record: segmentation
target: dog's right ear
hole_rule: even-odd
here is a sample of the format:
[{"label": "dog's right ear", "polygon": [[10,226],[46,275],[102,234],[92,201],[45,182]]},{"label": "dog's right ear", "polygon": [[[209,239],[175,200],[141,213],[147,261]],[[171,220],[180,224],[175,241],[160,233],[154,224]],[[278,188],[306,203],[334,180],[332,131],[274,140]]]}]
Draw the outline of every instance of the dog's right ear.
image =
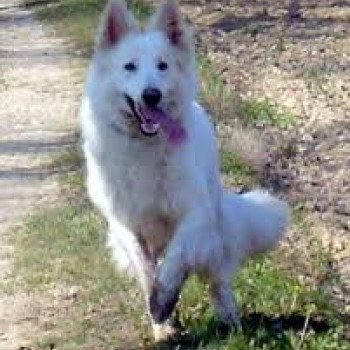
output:
[{"label": "dog's right ear", "polygon": [[120,39],[130,31],[137,30],[138,26],[136,21],[132,13],[128,11],[126,3],[122,0],[111,0],[107,5],[104,13],[100,29],[97,40],[97,48],[103,49],[107,49],[112,47],[118,43]]}]

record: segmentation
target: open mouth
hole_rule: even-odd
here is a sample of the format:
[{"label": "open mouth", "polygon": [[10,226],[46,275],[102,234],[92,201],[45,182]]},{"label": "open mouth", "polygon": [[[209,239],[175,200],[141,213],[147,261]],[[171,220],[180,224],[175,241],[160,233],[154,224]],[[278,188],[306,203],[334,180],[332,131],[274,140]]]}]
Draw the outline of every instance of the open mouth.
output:
[{"label": "open mouth", "polygon": [[129,95],[125,94],[125,97],[130,109],[134,115],[140,122],[140,129],[143,134],[150,136],[156,135],[158,133],[160,126],[159,113],[155,113],[156,108],[144,107],[140,105],[135,103],[134,101]]},{"label": "open mouth", "polygon": [[160,129],[166,136],[167,140],[170,144],[177,145],[181,144],[185,140],[187,135],[185,129],[179,121],[175,119],[162,109],[158,107],[151,107],[135,103],[135,102],[129,95],[125,94],[126,100],[133,115],[139,120],[140,124],[140,129],[142,133],[148,136],[152,136],[157,134]]}]

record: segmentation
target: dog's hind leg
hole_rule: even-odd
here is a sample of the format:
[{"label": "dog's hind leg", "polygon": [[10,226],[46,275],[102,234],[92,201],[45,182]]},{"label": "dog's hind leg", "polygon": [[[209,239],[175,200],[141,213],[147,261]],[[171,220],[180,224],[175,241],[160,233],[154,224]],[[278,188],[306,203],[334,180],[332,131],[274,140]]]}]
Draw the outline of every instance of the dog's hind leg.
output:
[{"label": "dog's hind leg", "polygon": [[218,282],[211,283],[210,288],[211,296],[214,307],[218,317],[223,323],[229,326],[234,326],[240,329],[240,319],[237,307],[235,298],[229,283],[225,281],[226,282],[216,283]]},{"label": "dog's hind leg", "polygon": [[179,225],[172,240],[167,248],[164,260],[156,272],[156,276],[150,299],[150,305],[153,318],[159,322],[162,322],[170,316],[176,304],[182,287],[189,273],[207,270],[215,271],[217,266],[220,266],[223,254],[223,249],[222,242],[217,233],[215,224],[210,207],[199,207],[190,212]]}]

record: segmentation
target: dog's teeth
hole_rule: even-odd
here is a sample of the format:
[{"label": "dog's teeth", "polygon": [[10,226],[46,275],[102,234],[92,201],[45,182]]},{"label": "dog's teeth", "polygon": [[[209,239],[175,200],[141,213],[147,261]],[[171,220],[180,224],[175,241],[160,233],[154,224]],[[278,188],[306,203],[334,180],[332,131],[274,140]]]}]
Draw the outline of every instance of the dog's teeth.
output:
[{"label": "dog's teeth", "polygon": [[159,124],[145,123],[141,123],[141,128],[144,133],[148,134],[152,134],[157,132],[159,128]]}]

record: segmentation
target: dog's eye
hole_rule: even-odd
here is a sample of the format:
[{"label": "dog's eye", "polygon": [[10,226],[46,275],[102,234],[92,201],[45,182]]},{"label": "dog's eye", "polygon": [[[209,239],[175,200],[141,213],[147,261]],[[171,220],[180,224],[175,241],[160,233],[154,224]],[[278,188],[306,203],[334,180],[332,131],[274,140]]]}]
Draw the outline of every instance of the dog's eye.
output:
[{"label": "dog's eye", "polygon": [[128,71],[135,71],[137,68],[135,64],[136,63],[130,62],[124,65],[124,69]]},{"label": "dog's eye", "polygon": [[162,71],[166,70],[168,68],[168,64],[165,62],[162,61],[158,63],[158,69]]}]

